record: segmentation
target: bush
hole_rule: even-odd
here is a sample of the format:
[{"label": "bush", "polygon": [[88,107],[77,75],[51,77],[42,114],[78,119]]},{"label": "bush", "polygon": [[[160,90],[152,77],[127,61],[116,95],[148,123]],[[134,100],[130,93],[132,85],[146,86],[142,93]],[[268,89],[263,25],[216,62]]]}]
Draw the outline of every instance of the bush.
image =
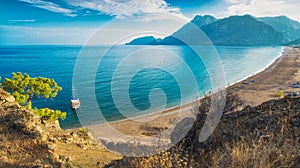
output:
[{"label": "bush", "polygon": [[63,89],[52,79],[41,77],[33,78],[29,76],[29,75],[25,73],[24,75],[20,72],[16,73],[12,73],[12,79],[6,78],[2,84],[3,89],[10,93],[15,97],[16,101],[24,105],[26,105],[34,98],[52,98],[56,97],[56,96],[58,92],[59,91]]},{"label": "bush", "polygon": [[284,92],[282,91],[277,91],[279,92],[275,92],[274,95],[276,97],[283,98],[284,96]]},{"label": "bush", "polygon": [[20,72],[17,73],[12,73],[12,77],[10,80],[9,78],[5,78],[4,82],[0,83],[2,85],[3,89],[10,93],[11,95],[15,97],[16,101],[27,108],[28,109],[33,111],[38,116],[43,120],[49,120],[54,121],[60,118],[63,120],[66,118],[66,113],[59,110],[54,110],[47,108],[42,108],[40,109],[36,108],[32,109],[32,99],[37,98],[52,98],[56,97],[57,93],[63,89],[59,86],[57,84],[53,79],[41,77],[33,78],[28,75],[29,74],[24,73],[24,75]]},{"label": "bush", "polygon": [[46,120],[55,121],[60,118],[63,120],[66,118],[66,112],[62,112],[59,110],[53,110],[48,108],[44,108],[38,109],[39,108],[34,108],[33,111],[35,114],[43,120]]}]

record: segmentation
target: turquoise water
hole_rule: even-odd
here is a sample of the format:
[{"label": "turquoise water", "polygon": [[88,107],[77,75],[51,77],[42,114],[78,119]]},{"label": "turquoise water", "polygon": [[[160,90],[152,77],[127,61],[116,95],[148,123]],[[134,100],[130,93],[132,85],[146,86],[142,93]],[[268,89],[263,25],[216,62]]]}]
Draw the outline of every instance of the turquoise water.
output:
[{"label": "turquoise water", "polygon": [[[144,114],[186,103],[211,91],[231,84],[243,79],[263,69],[281,54],[282,47],[216,47],[216,50],[208,47],[196,47],[192,49],[186,46],[141,46],[117,46],[110,48],[106,46],[96,46],[86,47],[82,50],[82,46],[0,46],[0,75],[2,78],[9,77],[12,72],[25,72],[33,77],[42,76],[52,78],[64,89],[52,100],[41,99],[33,101],[33,106],[42,107],[48,107],[61,110],[67,112],[67,119],[61,122],[62,128],[70,128],[82,126],[77,118],[83,119],[85,124],[94,124],[101,123],[106,120],[112,121]],[[82,108],[76,112],[71,109],[69,100],[71,95],[72,83],[78,89],[78,93],[82,103]],[[224,76],[220,75],[220,70],[223,70]],[[221,64],[217,63],[219,60]]]}]

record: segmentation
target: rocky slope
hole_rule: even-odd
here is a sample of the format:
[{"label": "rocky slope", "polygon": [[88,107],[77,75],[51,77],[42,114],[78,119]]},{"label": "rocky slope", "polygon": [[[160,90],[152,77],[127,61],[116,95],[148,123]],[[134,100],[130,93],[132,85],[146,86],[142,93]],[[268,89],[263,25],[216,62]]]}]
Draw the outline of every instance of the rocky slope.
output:
[{"label": "rocky slope", "polygon": [[98,143],[94,139],[85,129],[69,130],[61,130],[57,122],[55,123],[41,121],[35,114],[19,105],[5,92],[0,89],[0,167],[300,167],[300,97],[287,97],[280,99],[268,101],[256,107],[247,106],[243,110],[232,112],[236,109],[241,106],[241,102],[237,95],[233,94],[227,98],[225,112],[213,134],[204,142],[198,143],[198,137],[210,106],[210,102],[209,98],[203,99],[198,109],[199,113],[192,128],[185,137],[176,145],[169,150],[160,154],[148,157],[136,158],[121,157],[106,150]]},{"label": "rocky slope", "polygon": [[119,156],[111,153],[106,150],[95,141],[92,138],[85,129],[69,130],[64,130],[60,129],[58,122],[43,122],[32,112],[22,107],[18,104],[4,91],[0,89],[0,163],[0,167],[77,167],[102,167],[113,159],[119,158]]},{"label": "rocky slope", "polygon": [[[153,167],[265,167],[300,167],[300,97],[286,97],[282,99],[268,101],[256,107],[247,106],[243,110],[235,112],[226,112],[222,117],[217,127],[209,138],[205,141],[200,143],[198,137],[206,117],[206,113],[209,109],[209,99],[204,100],[199,107],[199,112],[197,119],[192,128],[184,138],[176,145],[169,150],[153,156],[138,158],[132,158],[126,157],[121,160],[113,162],[108,167],[146,167],[150,165]],[[237,99],[231,99],[235,101],[227,101],[227,103],[234,103]]]}]

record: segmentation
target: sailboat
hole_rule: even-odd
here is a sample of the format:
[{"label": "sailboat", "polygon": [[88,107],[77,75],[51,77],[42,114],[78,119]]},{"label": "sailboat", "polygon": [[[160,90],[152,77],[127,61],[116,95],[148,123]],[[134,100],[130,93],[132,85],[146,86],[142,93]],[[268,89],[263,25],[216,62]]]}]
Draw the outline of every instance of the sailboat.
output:
[{"label": "sailboat", "polygon": [[80,100],[77,93],[77,90],[73,88],[72,91],[72,96],[70,102],[71,100],[71,105],[72,109],[76,109],[75,110],[80,108]]}]

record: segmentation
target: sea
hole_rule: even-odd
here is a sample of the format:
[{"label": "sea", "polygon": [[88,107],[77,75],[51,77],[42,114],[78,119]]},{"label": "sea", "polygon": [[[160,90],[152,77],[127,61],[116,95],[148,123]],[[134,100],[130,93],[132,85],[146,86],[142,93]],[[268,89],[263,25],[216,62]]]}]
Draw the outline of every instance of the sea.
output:
[{"label": "sea", "polygon": [[[24,46],[0,46],[0,75],[3,80],[10,77],[12,72],[19,72],[26,73],[33,77],[45,77],[54,79],[63,90],[58,93],[57,97],[50,99],[39,98],[33,100],[33,106],[38,108],[47,107],[60,110],[67,113],[66,119],[60,122],[61,127],[65,129],[105,123],[152,113],[158,111],[185,104],[233,84],[257,73],[263,70],[276,60],[282,53],[284,47],[278,46],[241,47],[231,46],[129,46],[125,45],[107,46],[75,46],[53,45],[28,45]],[[75,91],[82,102],[79,110],[71,110],[70,98]]]}]

